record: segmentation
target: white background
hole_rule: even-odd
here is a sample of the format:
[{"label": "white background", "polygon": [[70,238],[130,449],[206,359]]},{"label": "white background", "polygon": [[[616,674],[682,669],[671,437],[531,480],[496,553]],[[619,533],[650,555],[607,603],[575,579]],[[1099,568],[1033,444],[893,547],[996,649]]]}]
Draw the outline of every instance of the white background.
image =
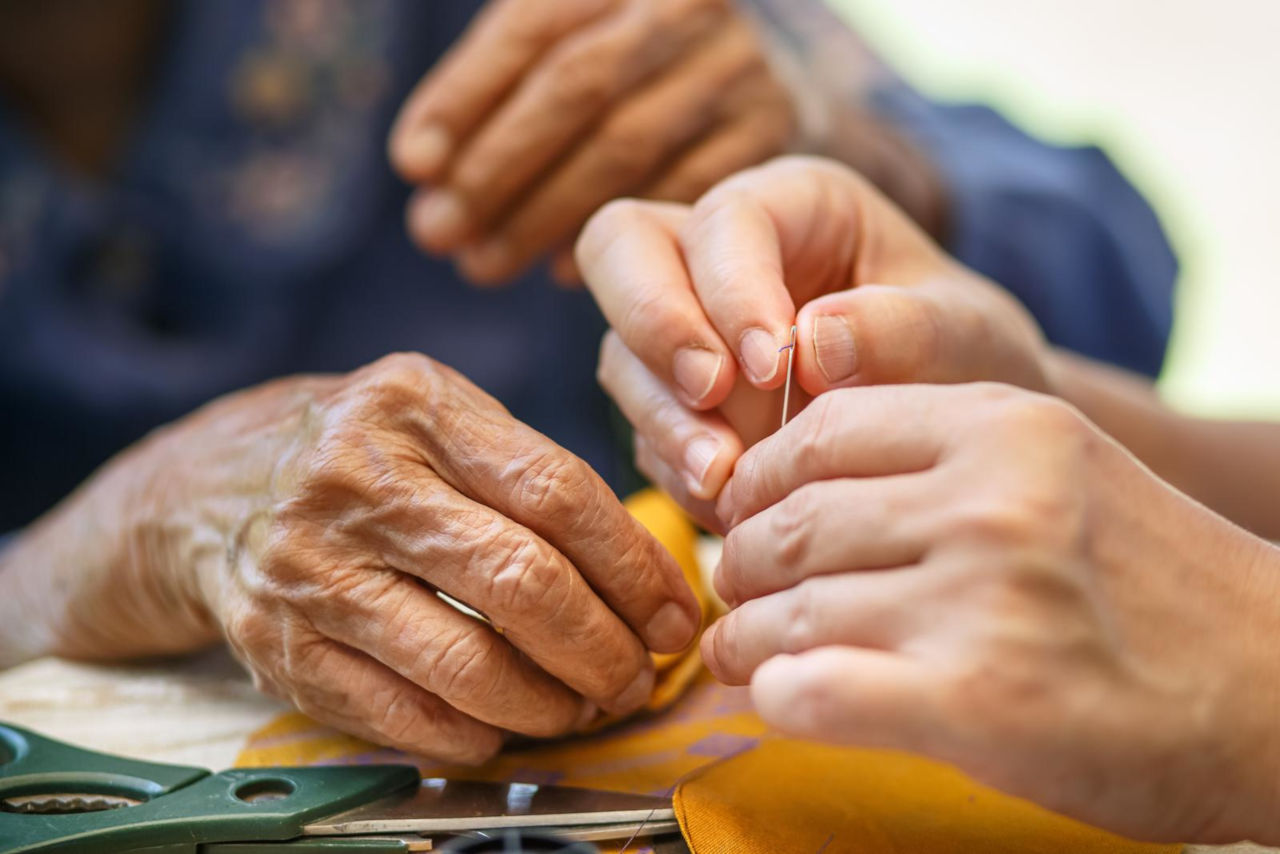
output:
[{"label": "white background", "polygon": [[1183,263],[1173,348],[1161,384],[1166,397],[1184,408],[1213,414],[1280,417],[1280,86],[1280,0],[831,0],[910,80],[933,95],[986,100],[1035,133],[1060,142],[1099,142],[1155,205]]}]

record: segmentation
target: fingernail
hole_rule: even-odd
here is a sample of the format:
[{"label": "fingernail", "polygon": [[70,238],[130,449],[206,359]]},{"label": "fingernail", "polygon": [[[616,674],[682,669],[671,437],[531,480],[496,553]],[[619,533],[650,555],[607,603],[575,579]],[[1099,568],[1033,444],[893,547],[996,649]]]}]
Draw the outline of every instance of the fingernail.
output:
[{"label": "fingernail", "polygon": [[404,143],[403,156],[409,167],[416,173],[433,175],[441,171],[449,157],[452,146],[450,134],[440,125],[430,124],[408,135]]},{"label": "fingernail", "polygon": [[708,497],[703,495],[705,479],[709,469],[717,456],[721,448],[721,442],[712,436],[703,436],[691,441],[686,448],[684,457],[687,479],[691,492],[702,498]]},{"label": "fingernail", "polygon": [[709,394],[717,379],[723,357],[713,351],[696,347],[684,347],[677,351],[673,361],[673,377],[691,404],[698,404]]},{"label": "fingernail", "polygon": [[732,480],[721,490],[716,502],[715,507],[715,514],[726,530],[733,527],[735,513],[732,501]]},{"label": "fingernail", "polygon": [[697,625],[691,618],[689,614],[679,603],[672,601],[661,606],[646,625],[644,634],[647,645],[656,651],[663,652],[672,652],[683,648],[692,638],[697,629]]},{"label": "fingernail", "polygon": [[597,719],[599,712],[598,706],[590,701],[584,701],[581,708],[578,718],[574,725],[574,732],[580,732],[590,727]]},{"label": "fingernail", "polygon": [[463,249],[458,256],[458,263],[467,277],[478,281],[490,281],[505,275],[510,261],[510,252],[508,243],[498,237]]},{"label": "fingernail", "polygon": [[699,645],[699,652],[704,663],[712,670],[714,676],[717,663],[714,655],[715,645],[714,638],[720,624],[719,619],[705,629],[702,634]]},{"label": "fingernail", "polygon": [[457,195],[447,190],[437,190],[427,194],[417,205],[414,211],[415,228],[420,237],[435,251],[450,251],[464,238],[466,226],[466,213],[464,205]]},{"label": "fingernail", "polygon": [[634,711],[646,703],[651,695],[655,677],[654,671],[647,667],[632,681],[628,687],[617,696],[612,704],[612,709],[615,714],[624,714]]},{"label": "fingernail", "polygon": [[828,383],[834,384],[852,377],[856,369],[856,349],[852,332],[847,322],[841,317],[828,315],[815,318],[814,325],[814,343],[816,363]]},{"label": "fingernail", "polygon": [[762,328],[753,328],[746,331],[742,336],[739,343],[741,355],[746,369],[753,382],[761,383],[770,381],[776,373],[779,362],[778,344],[772,335]]}]

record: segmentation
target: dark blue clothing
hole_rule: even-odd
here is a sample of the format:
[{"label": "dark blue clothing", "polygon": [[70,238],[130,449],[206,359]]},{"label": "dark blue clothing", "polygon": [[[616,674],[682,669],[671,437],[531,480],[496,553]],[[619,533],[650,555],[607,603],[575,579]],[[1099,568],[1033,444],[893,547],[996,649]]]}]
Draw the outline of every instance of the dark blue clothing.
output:
[{"label": "dark blue clothing", "polygon": [[952,204],[948,249],[954,256],[1008,288],[1026,305],[1055,344],[1153,377],[1160,371],[1172,322],[1172,293],[1179,266],[1154,212],[1098,147],[1056,148],[1030,139],[989,108],[967,105],[938,105],[902,85],[879,93],[879,109],[930,155],[947,183]]},{"label": "dark blue clothing", "polygon": [[[609,429],[608,407],[593,378],[602,323],[587,293],[558,290],[536,272],[506,290],[476,290],[459,281],[448,264],[416,253],[403,234],[404,188],[390,173],[383,154],[387,128],[405,92],[459,34],[479,2],[422,3],[379,0],[331,4],[323,20],[299,14],[296,3],[221,0],[181,5],[147,113],[112,179],[93,185],[62,172],[0,111],[0,532],[25,525],[65,494],[114,452],[220,394],[294,372],[347,371],[394,350],[418,350],[450,364],[504,402],[515,415],[582,456],[615,484],[622,469]],[[1052,339],[1095,356],[1154,373],[1168,333],[1174,266],[1149,209],[1097,151],[1062,150],[1036,143],[990,113],[935,105],[904,93],[885,106],[938,160],[954,194],[954,251],[965,261],[1013,289],[1036,313]]]}]

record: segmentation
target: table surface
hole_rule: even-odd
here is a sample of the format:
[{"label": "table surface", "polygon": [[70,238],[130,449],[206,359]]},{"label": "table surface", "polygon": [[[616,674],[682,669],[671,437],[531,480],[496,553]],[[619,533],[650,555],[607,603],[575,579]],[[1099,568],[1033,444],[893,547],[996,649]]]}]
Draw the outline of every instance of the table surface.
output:
[{"label": "table surface", "polygon": [[[121,665],[93,665],[44,658],[0,673],[0,719],[78,745],[135,758],[221,769],[231,765],[250,734],[288,708],[284,704],[260,694],[225,650],[219,650],[177,661]],[[1187,854],[1264,854],[1280,850],[1238,844],[1224,847],[1188,847]]]}]

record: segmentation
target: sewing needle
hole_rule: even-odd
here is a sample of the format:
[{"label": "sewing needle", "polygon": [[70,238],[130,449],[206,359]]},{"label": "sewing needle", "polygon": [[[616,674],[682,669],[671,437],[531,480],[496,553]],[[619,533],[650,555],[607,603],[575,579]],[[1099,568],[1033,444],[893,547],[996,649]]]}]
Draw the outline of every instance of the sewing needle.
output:
[{"label": "sewing needle", "polygon": [[787,351],[787,362],[783,405],[781,419],[781,427],[786,425],[789,413],[789,399],[792,380],[793,362],[797,331],[797,327],[792,325],[790,331],[790,343],[779,349],[779,352]]}]

